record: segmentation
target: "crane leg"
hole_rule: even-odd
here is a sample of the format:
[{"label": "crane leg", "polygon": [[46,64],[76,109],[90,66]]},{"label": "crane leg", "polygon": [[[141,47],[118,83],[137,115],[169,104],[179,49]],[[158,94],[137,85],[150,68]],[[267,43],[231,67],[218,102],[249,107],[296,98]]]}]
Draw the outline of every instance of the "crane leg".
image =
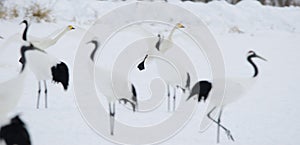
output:
[{"label": "crane leg", "polygon": [[170,90],[169,85],[167,85],[168,95],[167,93],[168,101],[167,99],[168,105],[168,110],[170,113]]},{"label": "crane leg", "polygon": [[218,122],[217,133],[217,143],[221,142],[220,141],[220,128],[221,120],[222,110],[221,108],[219,115],[217,122]]},{"label": "crane leg", "polygon": [[230,130],[225,127],[219,122],[215,120],[211,117],[211,113],[217,108],[215,106],[207,115],[208,118],[218,125],[218,127],[222,128],[226,133],[229,140],[235,141],[234,140],[234,139],[230,131]]},{"label": "crane leg", "polygon": [[134,106],[133,107],[132,105],[133,109],[134,112],[138,110],[138,101],[136,96],[132,96],[132,98]]},{"label": "crane leg", "polygon": [[109,104],[109,108],[110,122],[110,134],[113,135],[114,135],[114,128],[115,114],[115,103],[114,102],[110,102]]},{"label": "crane leg", "polygon": [[174,89],[173,100],[173,111],[175,111],[176,107],[176,88],[172,88]]},{"label": "crane leg", "polygon": [[134,112],[138,110],[138,102],[136,100],[135,105],[135,106],[133,110]]},{"label": "crane leg", "polygon": [[40,94],[41,92],[41,84],[39,80],[38,83],[38,92],[37,101],[37,105],[36,106],[38,110],[39,108]]},{"label": "crane leg", "polygon": [[48,103],[47,98],[48,100],[47,95],[47,87],[46,80],[44,80],[44,87],[45,91],[44,89],[45,97],[45,108],[49,107],[48,106]]}]

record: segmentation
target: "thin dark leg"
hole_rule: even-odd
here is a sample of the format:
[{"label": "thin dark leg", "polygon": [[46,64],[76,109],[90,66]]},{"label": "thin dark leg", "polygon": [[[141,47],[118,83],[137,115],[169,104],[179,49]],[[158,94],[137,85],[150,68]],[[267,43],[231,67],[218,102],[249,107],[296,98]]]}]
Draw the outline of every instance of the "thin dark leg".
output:
[{"label": "thin dark leg", "polygon": [[133,110],[134,112],[138,110],[138,103],[137,98],[134,102],[133,100],[135,107],[133,107]]},{"label": "thin dark leg", "polygon": [[220,128],[221,120],[222,110],[223,112],[222,108],[221,108],[217,122],[218,122],[217,133],[217,143],[221,142],[220,141]]},{"label": "thin dark leg", "polygon": [[138,102],[135,102],[135,109],[133,109],[134,112],[138,110]]},{"label": "thin dark leg", "polygon": [[45,108],[49,107],[48,106],[47,95],[47,87],[46,80],[44,80],[44,87],[45,91],[44,89],[45,97]]},{"label": "thin dark leg", "polygon": [[219,121],[214,120],[211,116],[211,114],[216,108],[215,106],[207,115],[208,118],[218,125],[218,127],[220,127],[226,132],[228,139],[234,141],[234,139],[229,129],[228,129],[221,124],[217,122]]},{"label": "thin dark leg", "polygon": [[169,85],[167,85],[168,95],[167,93],[168,101],[167,99],[168,105],[168,111],[170,111],[170,92]]},{"label": "thin dark leg", "polygon": [[174,89],[173,100],[173,111],[175,111],[176,107],[176,88],[172,88]]},{"label": "thin dark leg", "polygon": [[40,94],[41,92],[41,84],[39,80],[38,83],[38,92],[37,101],[37,105],[36,106],[38,110],[39,108]]},{"label": "thin dark leg", "polygon": [[109,109],[110,115],[109,113],[110,117],[110,131],[111,135],[114,135],[114,128],[115,114],[115,103],[114,102],[110,102],[109,105]]}]

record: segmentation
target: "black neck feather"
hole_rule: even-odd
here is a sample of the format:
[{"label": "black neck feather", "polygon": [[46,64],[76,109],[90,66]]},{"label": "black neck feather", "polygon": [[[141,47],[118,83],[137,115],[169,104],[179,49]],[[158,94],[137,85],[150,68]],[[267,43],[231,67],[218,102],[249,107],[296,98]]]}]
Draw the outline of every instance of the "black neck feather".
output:
[{"label": "black neck feather", "polygon": [[94,60],[95,54],[99,46],[98,47],[98,42],[94,40],[92,40],[91,43],[92,43],[96,46],[95,47],[90,56],[90,58],[94,63]]},{"label": "black neck feather", "polygon": [[251,55],[247,57],[248,62],[252,65],[254,69],[254,73],[253,77],[256,77],[258,74],[258,69],[254,62],[253,62],[252,58],[256,56],[255,55]]},{"label": "black neck feather", "polygon": [[30,46],[22,46],[20,50],[21,56],[20,60],[19,60],[22,64],[21,72],[23,72],[25,68],[26,62],[25,52],[28,50],[34,50],[35,49],[33,45],[31,43]]},{"label": "black neck feather", "polygon": [[28,27],[28,23],[29,22],[25,21],[23,22],[26,26],[23,33],[22,39],[25,41],[27,41],[27,35]]}]

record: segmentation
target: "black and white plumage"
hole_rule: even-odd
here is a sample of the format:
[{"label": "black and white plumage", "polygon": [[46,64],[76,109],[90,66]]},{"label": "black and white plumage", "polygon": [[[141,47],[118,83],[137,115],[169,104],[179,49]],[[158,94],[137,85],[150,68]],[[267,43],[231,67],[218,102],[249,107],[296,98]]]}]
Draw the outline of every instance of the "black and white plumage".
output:
[{"label": "black and white plumage", "polygon": [[139,70],[144,70],[145,68],[145,62],[148,56],[149,55],[146,55],[141,63],[139,63],[137,67],[138,67]]},{"label": "black and white plumage", "polygon": [[193,97],[194,95],[198,95],[198,102],[200,102],[203,98],[204,102],[205,102],[212,88],[212,84],[208,81],[200,81],[196,83],[193,87],[190,93],[190,94],[186,100],[187,101]]},{"label": "black and white plumage", "polygon": [[[176,88],[178,88],[180,83],[180,81],[178,81],[178,76],[179,76],[174,69],[175,68],[172,68],[170,63],[166,63],[165,61],[155,60],[156,64],[157,64],[158,70],[160,76],[165,82],[167,86],[167,91],[168,91],[167,95],[168,107],[168,111],[175,110],[176,108]],[[185,28],[184,24],[178,23],[171,29],[171,30],[166,40],[164,37],[162,34],[157,34],[158,40],[155,45],[149,48],[148,48],[145,59],[141,62],[139,63],[137,68],[141,71],[145,68],[145,64],[149,58],[148,55],[154,55],[159,54],[157,55],[162,55],[168,50],[173,47],[173,36],[176,30],[178,29]],[[173,102],[173,107],[171,107],[171,99]],[[171,97],[171,91],[173,94],[172,100]],[[146,30],[145,33],[147,33]],[[139,67],[142,66],[144,67]]]},{"label": "black and white plumage", "polygon": [[20,23],[24,23],[26,26],[22,36],[23,40],[28,42],[30,45],[26,47],[22,47],[21,50],[21,57],[19,61],[23,64],[26,63],[30,69],[34,74],[38,81],[38,90],[37,103],[36,107],[39,108],[40,97],[41,89],[41,82],[42,80],[44,85],[45,103],[45,108],[49,107],[48,106],[47,95],[48,90],[47,89],[47,84],[46,80],[51,80],[55,83],[61,83],[65,91],[66,90],[68,89],[69,81],[69,71],[67,65],[53,56],[49,54],[45,51],[35,46],[29,41],[27,39],[27,32],[29,27],[28,22],[25,20]]},{"label": "black and white plumage", "polygon": [[67,65],[65,63],[61,62],[51,67],[52,76],[53,80],[53,82],[60,83],[61,83],[65,91],[66,90],[67,90],[69,82],[69,78],[68,74],[69,74]]},{"label": "black and white plumage", "polygon": [[176,87],[181,89],[183,92],[184,94],[186,90],[190,91],[190,87],[191,81],[190,75],[187,71],[186,76],[186,83],[184,87],[183,87],[179,85],[176,86]]},{"label": "black and white plumage", "polygon": [[31,142],[29,132],[27,131],[25,123],[21,120],[19,116],[18,115],[11,119],[10,124],[6,125],[1,127],[0,134],[0,140],[4,140],[6,144],[7,145],[31,145]]},{"label": "black and white plumage", "polygon": [[[24,88],[24,82],[28,72],[28,67],[27,63],[23,57],[22,61],[23,61],[20,73],[15,77],[9,80],[0,83],[0,121],[6,118],[8,113],[12,111],[17,105],[23,92]],[[24,53],[23,51],[27,49],[33,49],[32,46],[23,46],[20,48],[20,52],[21,56],[25,54]]]},{"label": "black and white plumage", "polygon": [[[119,103],[123,103],[125,104],[129,103],[131,106],[133,111],[136,111],[138,103],[137,102],[137,96],[135,88],[133,84],[131,84],[131,91],[130,89],[125,87],[120,90],[118,90],[118,95],[119,94],[123,97],[119,99],[116,98],[114,93],[115,89],[112,86],[112,80],[110,79],[111,71],[99,66],[95,66],[95,61],[94,63],[95,58],[95,54],[99,47],[99,42],[95,40],[91,40],[87,44],[92,43],[90,44],[94,44],[94,48],[91,53],[90,56],[90,60],[89,65],[90,69],[89,69],[93,80],[94,79],[95,79],[96,85],[98,90],[107,98],[108,102],[109,111],[110,125],[110,134],[114,136],[114,124],[116,111],[115,106],[115,102],[118,101]],[[127,79],[117,75],[119,83],[126,84],[130,83]],[[93,74],[93,70],[95,70],[95,75]],[[131,99],[127,98],[131,96]]]},{"label": "black and white plumage", "polygon": [[[212,81],[211,86],[211,91],[219,92],[215,94],[223,94],[224,88],[219,88],[224,81],[226,87],[224,96],[208,96],[211,97],[207,111],[207,117],[203,119],[203,120],[200,126],[201,131],[203,131],[207,129],[211,123],[212,122],[218,125],[217,132],[217,142],[221,141],[220,140],[220,129],[222,128],[225,132],[229,140],[230,140],[234,141],[233,134],[232,136],[231,131],[222,124],[221,123],[221,117],[224,107],[240,99],[243,95],[243,93],[247,92],[254,84],[257,78],[258,74],[258,69],[256,65],[253,61],[253,58],[259,58],[265,61],[267,60],[258,55],[253,51],[249,51],[248,53],[247,60],[253,68],[254,69],[254,73],[252,77],[234,78],[216,78]],[[207,83],[197,85],[192,89],[190,97],[195,94],[200,93],[199,94],[201,98],[201,94],[205,96],[202,96],[206,101],[207,97],[207,92],[209,92],[210,88],[209,82],[205,82]],[[202,92],[201,86],[205,87],[204,88],[202,93],[201,90]],[[198,88],[198,87],[200,86],[200,92]],[[214,118],[217,116],[217,119]],[[195,91],[193,91],[194,89],[195,87]],[[219,115],[216,114],[219,113]]]},{"label": "black and white plumage", "polygon": [[155,43],[155,47],[159,52],[160,50],[161,44],[164,38],[163,39],[163,35],[159,34],[158,35],[158,40],[156,44]]},{"label": "black and white plumage", "polygon": [[134,112],[135,112],[138,104],[137,101],[138,103],[137,97],[136,90],[133,84],[131,84],[131,88],[132,96],[131,100],[130,100],[126,98],[121,98],[119,99],[119,103],[123,103],[122,102],[126,105],[128,102],[130,104]]},{"label": "black and white plumage", "polygon": [[51,80],[56,83],[61,83],[65,91],[66,90],[68,89],[69,81],[69,71],[67,65],[53,56],[42,50],[30,44],[30,46],[21,48],[21,57],[20,62],[22,63],[26,63],[30,69],[34,74],[38,81],[38,87],[37,106],[35,107],[39,108],[40,95],[41,91],[41,81],[45,82],[44,83],[45,104],[45,108],[49,107],[48,106],[47,101],[47,85],[46,80]]},{"label": "black and white plumage", "polygon": [[[155,48],[152,46],[148,46],[151,48],[148,48],[147,53],[145,57],[143,58],[147,58],[146,56],[151,55],[159,53],[165,53],[168,49],[173,47],[173,36],[175,32],[175,30],[183,28],[185,28],[185,26],[183,24],[179,23],[177,23],[172,29],[169,34],[166,40],[165,40],[163,35],[162,34],[158,34],[157,37],[158,37],[158,41],[156,42],[155,47],[156,49],[152,49]],[[146,59],[145,59],[139,63],[137,68],[141,71],[145,69],[145,67],[141,67],[139,66],[144,66],[144,63],[146,63]],[[154,35],[152,34],[148,34],[151,32],[147,32],[145,29],[144,31],[145,35]]]}]

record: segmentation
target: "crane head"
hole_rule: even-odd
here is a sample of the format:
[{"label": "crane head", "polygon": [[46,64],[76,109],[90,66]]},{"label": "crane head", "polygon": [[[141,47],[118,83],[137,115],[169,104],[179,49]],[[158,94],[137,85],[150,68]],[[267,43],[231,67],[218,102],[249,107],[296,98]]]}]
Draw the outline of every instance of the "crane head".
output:
[{"label": "crane head", "polygon": [[254,57],[259,58],[265,61],[268,61],[266,59],[256,54],[254,51],[250,50],[248,53],[248,57],[252,57],[253,58]]},{"label": "crane head", "polygon": [[20,25],[24,23],[26,25],[28,25],[28,21],[27,20],[23,20],[20,24]]},{"label": "crane head", "polygon": [[72,25],[68,25],[68,29],[71,30],[75,29]]},{"label": "crane head", "polygon": [[185,28],[185,26],[181,23],[177,23],[176,26],[178,28]]}]

